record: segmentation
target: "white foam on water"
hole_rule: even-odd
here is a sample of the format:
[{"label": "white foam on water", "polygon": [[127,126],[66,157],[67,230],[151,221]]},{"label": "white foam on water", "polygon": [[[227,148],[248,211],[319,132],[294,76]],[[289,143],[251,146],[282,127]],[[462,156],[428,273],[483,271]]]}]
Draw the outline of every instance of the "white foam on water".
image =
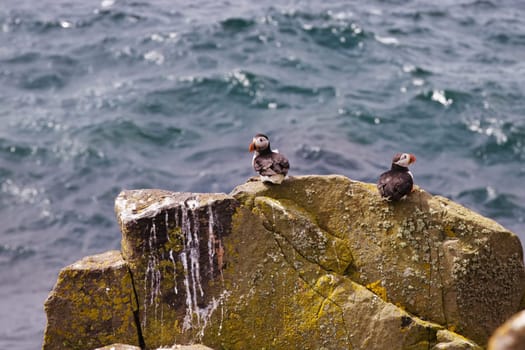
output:
[{"label": "white foam on water", "polygon": [[376,35],[373,37],[379,42],[385,45],[399,45],[399,41],[397,38],[391,37],[384,37]]},{"label": "white foam on water", "polygon": [[165,59],[164,55],[160,52],[155,50],[153,50],[144,54],[144,56],[143,56],[146,61],[152,62],[158,65],[162,65],[164,63]]},{"label": "white foam on water", "polygon": [[101,7],[104,8],[108,8],[114,5],[115,4],[115,0],[103,0],[101,3]]},{"label": "white foam on water", "polygon": [[432,93],[431,100],[432,100],[441,104],[446,107],[450,106],[454,101],[452,100],[454,99],[447,98],[444,91],[442,90],[434,90]]}]

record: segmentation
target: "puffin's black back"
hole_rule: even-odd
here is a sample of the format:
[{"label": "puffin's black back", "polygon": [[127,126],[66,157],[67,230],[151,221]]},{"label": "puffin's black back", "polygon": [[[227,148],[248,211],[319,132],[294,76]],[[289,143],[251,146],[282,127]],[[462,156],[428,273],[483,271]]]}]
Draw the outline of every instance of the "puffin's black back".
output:
[{"label": "puffin's black back", "polygon": [[413,185],[413,179],[408,169],[398,166],[394,167],[394,165],[392,169],[380,175],[378,182],[377,187],[382,197],[395,201],[399,200],[412,191]]},{"label": "puffin's black back", "polygon": [[287,175],[289,167],[289,162],[287,158],[279,153],[271,152],[269,153],[263,153],[258,155],[254,160],[254,169],[261,175],[265,176],[269,176],[277,174]]}]

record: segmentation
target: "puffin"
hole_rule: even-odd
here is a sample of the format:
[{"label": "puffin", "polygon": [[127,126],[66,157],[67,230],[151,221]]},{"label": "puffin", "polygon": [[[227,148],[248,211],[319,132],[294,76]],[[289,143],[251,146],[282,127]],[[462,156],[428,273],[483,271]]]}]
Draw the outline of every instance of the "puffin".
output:
[{"label": "puffin", "polygon": [[416,157],[412,154],[408,153],[396,153],[392,160],[391,169],[381,174],[377,183],[377,187],[381,196],[389,201],[397,201],[403,198],[413,190],[413,174],[409,171],[408,166],[416,161]]},{"label": "puffin", "polygon": [[264,183],[281,184],[287,175],[289,168],[289,162],[287,158],[276,150],[271,150],[270,143],[268,136],[261,134],[256,134],[253,138],[249,146],[249,151],[254,153],[252,161],[252,165],[254,169],[260,176],[261,181]]}]

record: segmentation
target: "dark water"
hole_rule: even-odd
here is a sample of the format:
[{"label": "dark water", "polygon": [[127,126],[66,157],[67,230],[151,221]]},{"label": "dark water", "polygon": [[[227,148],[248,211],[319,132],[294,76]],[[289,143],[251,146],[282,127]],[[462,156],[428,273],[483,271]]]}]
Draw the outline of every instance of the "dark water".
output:
[{"label": "dark water", "polygon": [[447,196],[505,225],[525,240],[525,3],[521,1],[318,1],[184,1],[127,1],[3,0],[0,9],[0,268],[0,348],[36,349],[41,346],[45,317],[42,305],[61,268],[84,256],[119,248],[120,235],[113,213],[113,200],[121,189],[152,187],[177,191],[226,192],[252,175],[247,147],[255,132],[269,133],[273,145],[290,158],[292,175],[340,173],[358,180],[375,182],[396,151],[414,152],[419,160],[412,168],[417,183],[431,193]]}]

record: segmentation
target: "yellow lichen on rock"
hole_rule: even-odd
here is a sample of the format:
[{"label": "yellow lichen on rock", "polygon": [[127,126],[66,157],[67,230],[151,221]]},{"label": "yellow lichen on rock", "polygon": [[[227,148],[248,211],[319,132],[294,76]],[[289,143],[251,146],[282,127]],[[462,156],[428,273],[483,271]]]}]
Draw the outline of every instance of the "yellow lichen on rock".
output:
[{"label": "yellow lichen on rock", "polygon": [[135,345],[139,345],[138,331],[135,323],[134,306],[133,300],[134,296],[131,278],[127,265],[118,251],[112,251],[105,253],[85,258],[63,269],[53,290],[46,301],[45,306],[48,319],[44,339],[43,350],[65,349],[80,350],[90,350],[103,345],[120,341]]},{"label": "yellow lichen on rock", "polygon": [[382,282],[381,280],[377,280],[377,281],[367,284],[366,287],[368,289],[372,292],[379,296],[382,300],[387,301],[387,293],[386,289],[382,286]]}]

